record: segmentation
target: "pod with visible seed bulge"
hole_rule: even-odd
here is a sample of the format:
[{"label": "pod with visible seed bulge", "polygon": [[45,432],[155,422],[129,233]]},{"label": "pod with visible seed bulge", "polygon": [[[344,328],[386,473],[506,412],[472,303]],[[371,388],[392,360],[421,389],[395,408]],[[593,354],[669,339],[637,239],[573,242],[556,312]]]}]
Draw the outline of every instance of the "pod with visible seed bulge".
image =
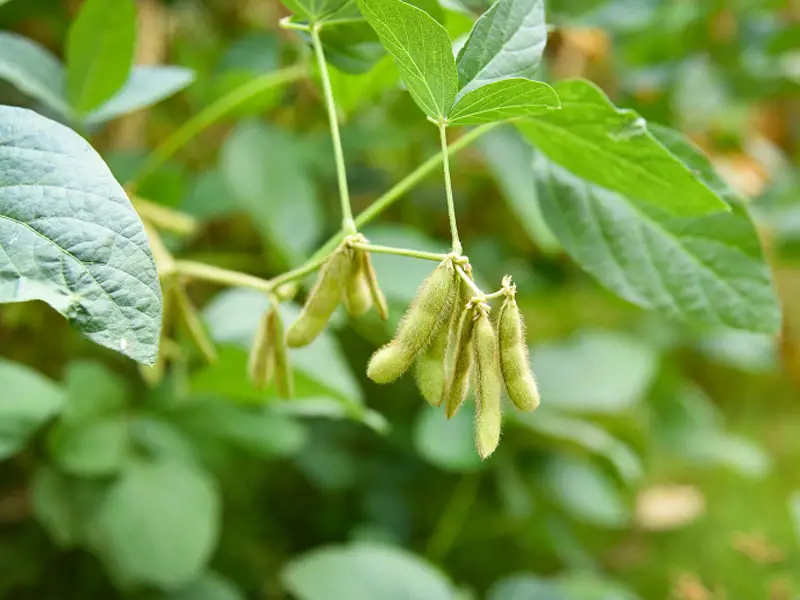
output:
[{"label": "pod with visible seed bulge", "polygon": [[498,320],[498,332],[499,350],[502,374],[506,389],[512,402],[520,411],[532,411],[538,407],[540,403],[538,387],[534,376],[530,368],[527,346],[524,331],[524,323],[512,291],[506,298],[501,308]]},{"label": "pod with visible seed bulge", "polygon": [[445,390],[446,408],[446,415],[449,420],[454,416],[465,400],[469,385],[469,377],[472,366],[472,339],[476,315],[475,309],[470,303],[462,310],[457,329],[453,352],[452,363]]},{"label": "pod with visible seed bulge", "polygon": [[364,271],[373,304],[380,318],[384,321],[388,319],[388,307],[386,299],[379,285],[375,271],[372,263],[370,254],[364,251],[362,258],[363,263],[362,267]]},{"label": "pod with visible seed bulge", "polygon": [[357,249],[353,251],[353,263],[350,276],[345,289],[344,298],[345,306],[348,313],[352,316],[358,316],[363,314],[369,310],[373,303],[370,286],[365,268],[364,256],[367,254],[363,251]]},{"label": "pod with visible seed bulge", "polygon": [[375,353],[370,360],[367,370],[368,377],[377,383],[390,383],[405,373],[419,354],[430,344],[441,328],[445,326],[450,317],[456,289],[455,271],[453,267],[452,260],[448,258],[440,263],[434,271],[421,286],[417,296],[403,318],[394,339]]},{"label": "pod with visible seed bulge", "polygon": [[448,343],[450,336],[450,326],[441,327],[435,338],[417,359],[415,370],[415,376],[418,387],[422,395],[428,403],[435,407],[441,406],[446,384],[446,355]]},{"label": "pod with visible seed bulge", "polygon": [[488,316],[488,311],[480,310],[474,327],[473,340],[476,374],[476,409],[475,426],[476,444],[479,455],[484,459],[491,455],[497,447],[500,439],[502,415],[501,408],[501,373],[496,336]]},{"label": "pod with visible seed bulge", "polygon": [[283,325],[280,315],[277,309],[270,310],[267,326],[269,337],[274,340],[273,359],[275,382],[277,391],[280,396],[287,399],[293,397],[294,387],[293,372],[292,372],[284,336]]},{"label": "pod with visible seed bulge", "polygon": [[344,289],[349,279],[352,267],[352,250],[343,244],[337,249],[323,266],[321,270],[316,283],[309,294],[305,305],[298,319],[292,324],[287,333],[287,342],[290,347],[301,347],[310,344],[325,328],[331,315],[341,300]]},{"label": "pod with visible seed bulge", "polygon": [[270,323],[275,309],[269,308],[262,316],[250,349],[248,361],[248,373],[251,380],[256,387],[262,389],[267,386],[274,370],[275,349],[276,343]]}]

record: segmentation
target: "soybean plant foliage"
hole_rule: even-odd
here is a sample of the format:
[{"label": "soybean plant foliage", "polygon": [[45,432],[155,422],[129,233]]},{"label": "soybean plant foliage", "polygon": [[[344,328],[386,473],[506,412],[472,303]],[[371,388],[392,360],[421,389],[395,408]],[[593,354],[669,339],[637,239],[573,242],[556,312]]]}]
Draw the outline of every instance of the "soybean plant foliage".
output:
[{"label": "soybean plant foliage", "polygon": [[[617,488],[640,480],[643,448],[591,413],[617,417],[654,389],[693,403],[697,386],[661,363],[669,343],[644,343],[627,332],[582,331],[569,340],[531,347],[528,329],[542,327],[531,300],[543,284],[526,260],[565,255],[631,312],[638,306],[688,335],[734,335],[769,341],[783,326],[775,286],[745,197],[717,173],[710,158],[685,134],[616,105],[597,84],[573,75],[561,77],[547,54],[553,29],[564,44],[575,8],[553,1],[556,24],[547,24],[544,0],[499,0],[477,15],[475,3],[390,0],[288,0],[263,14],[276,15],[269,34],[259,30],[231,44],[212,67],[203,63],[221,40],[180,25],[171,57],[194,67],[141,64],[142,48],[154,44],[151,19],[182,19],[181,3],[85,0],[66,21],[60,46],[0,30],[0,75],[15,106],[0,106],[0,303],[44,302],[108,354],[73,339],[63,365],[38,371],[0,358],[0,457],[35,466],[28,481],[31,511],[57,547],[89,551],[116,594],[151,592],[170,599],[229,600],[246,597],[218,568],[252,592],[260,580],[301,600],[451,599],[476,597],[486,578],[459,588],[425,560],[393,546],[408,544],[409,507],[387,508],[398,482],[386,482],[368,492],[362,537],[293,557],[303,543],[279,538],[274,555],[249,556],[235,540],[252,535],[288,536],[283,525],[236,526],[224,535],[223,506],[242,506],[243,490],[225,494],[237,453],[269,462],[275,494],[309,496],[308,484],[333,491],[370,478],[355,466],[356,447],[338,444],[345,423],[357,422],[379,439],[396,423],[384,416],[380,398],[423,399],[412,432],[414,450],[436,470],[463,473],[452,498],[435,525],[428,514],[415,526],[434,531],[424,554],[440,562],[455,544],[480,548],[483,541],[455,541],[483,473],[493,472],[510,522],[523,523],[535,507],[527,477],[534,471],[547,497],[565,510],[519,547],[545,547],[546,565],[584,566],[568,519],[614,530],[626,527],[631,517]],[[488,598],[589,598],[581,588],[615,599],[634,596],[598,578],[569,574],[558,579],[522,574],[494,583]],[[704,432],[705,459],[714,462],[740,443],[686,405],[680,417]],[[236,232],[217,248],[196,241],[226,218],[258,237],[243,267]],[[131,124],[152,118],[154,147],[143,154],[118,152],[112,143]],[[480,236],[507,236],[491,228],[500,221],[519,225],[528,239],[500,261]],[[497,184],[483,185],[478,202],[471,188],[476,163],[465,150],[475,142]],[[663,436],[697,461],[699,438]],[[0,8],[36,19],[35,9],[18,0]],[[296,482],[277,459],[291,459],[306,481]],[[27,345],[52,345],[51,333],[40,328]],[[403,202],[429,212],[403,223]],[[215,8],[203,8],[196,27],[206,28]],[[603,21],[600,9],[586,9],[582,18]],[[416,468],[393,470],[396,478],[413,478]],[[303,498],[295,509],[315,521]],[[392,465],[384,452],[371,469]],[[474,209],[493,215],[475,225]],[[393,152],[412,156],[389,166]],[[23,579],[8,590],[34,588]],[[493,579],[523,566],[515,561]],[[447,232],[449,247],[432,238]],[[0,339],[2,353],[17,354]]]}]

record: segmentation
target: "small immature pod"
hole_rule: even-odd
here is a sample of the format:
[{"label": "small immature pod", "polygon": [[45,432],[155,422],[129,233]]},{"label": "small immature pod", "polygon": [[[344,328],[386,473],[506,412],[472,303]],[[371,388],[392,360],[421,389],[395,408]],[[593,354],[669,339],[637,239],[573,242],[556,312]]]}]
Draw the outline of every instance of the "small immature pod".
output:
[{"label": "small immature pod", "polygon": [[274,308],[269,308],[262,316],[251,346],[248,362],[248,373],[251,380],[257,388],[262,389],[266,387],[272,376],[274,369],[276,340],[273,336],[274,330],[271,326],[270,322],[275,312]]},{"label": "small immature pod", "polygon": [[501,393],[502,385],[497,341],[487,311],[481,310],[475,324],[473,335],[476,371],[476,409],[475,426],[476,444],[479,455],[484,459],[491,455],[499,444],[502,418],[501,405]]},{"label": "small immature pod", "polygon": [[515,406],[521,411],[532,411],[538,407],[540,403],[538,387],[534,376],[530,368],[527,346],[524,331],[524,323],[512,291],[506,298],[502,306],[498,320],[498,329],[499,349],[502,373],[508,395]]},{"label": "small immature pod", "polygon": [[384,321],[388,319],[388,307],[386,299],[379,285],[375,271],[372,262],[370,254],[365,251],[362,255],[364,273],[368,284],[372,302],[380,318]]},{"label": "small immature pod", "polygon": [[422,395],[428,403],[435,407],[441,406],[446,384],[446,356],[447,348],[450,337],[450,326],[442,327],[430,344],[417,359],[415,370],[415,374],[417,385]]},{"label": "small immature pod", "polygon": [[363,250],[353,250],[353,263],[350,276],[345,289],[344,298],[345,306],[348,312],[352,316],[358,316],[363,314],[369,310],[373,303],[370,286],[365,268],[364,258],[366,254]]},{"label": "small immature pod", "polygon": [[445,390],[446,406],[446,415],[448,419],[452,418],[464,402],[469,386],[469,378],[472,365],[472,339],[476,315],[474,307],[468,304],[461,313],[457,329],[453,354],[452,365]]},{"label": "small immature pod", "polygon": [[310,344],[325,328],[331,315],[340,301],[345,287],[349,280],[352,267],[352,250],[342,244],[322,267],[316,283],[310,292],[305,305],[298,319],[292,324],[287,333],[287,342],[290,347],[301,347]]},{"label": "small immature pod", "polygon": [[449,321],[456,289],[455,273],[451,259],[443,260],[421,286],[416,298],[404,316],[393,341],[378,350],[371,359],[367,371],[368,377],[377,383],[388,383],[395,380],[405,373],[419,354],[426,349],[438,332]]},{"label": "small immature pod", "polygon": [[289,360],[289,356],[286,345],[285,340],[282,321],[278,310],[273,308],[269,312],[269,316],[267,322],[268,335],[274,342],[273,357],[275,380],[277,392],[282,397],[287,399],[293,397],[294,386],[293,374]]}]

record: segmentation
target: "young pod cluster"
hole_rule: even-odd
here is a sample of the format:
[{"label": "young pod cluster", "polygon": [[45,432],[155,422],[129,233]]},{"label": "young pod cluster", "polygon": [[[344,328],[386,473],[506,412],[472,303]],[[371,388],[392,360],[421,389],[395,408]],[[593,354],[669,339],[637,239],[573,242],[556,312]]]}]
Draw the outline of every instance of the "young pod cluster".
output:
[{"label": "young pod cluster", "polygon": [[506,295],[498,319],[498,334],[500,361],[503,378],[508,395],[512,402],[520,411],[532,411],[538,407],[540,400],[537,383],[530,367],[527,344],[525,337],[524,322],[516,302],[515,295],[516,290],[507,277],[503,282]]},{"label": "young pod cluster", "polygon": [[257,388],[265,388],[274,377],[277,392],[281,397],[290,398],[293,394],[293,378],[284,336],[282,321],[276,307],[270,307],[262,316],[251,346],[248,363],[248,371],[251,380]]},{"label": "young pod cluster", "polygon": [[287,331],[287,342],[290,347],[301,347],[309,344],[324,331],[331,316],[340,302],[344,301],[346,308],[351,315],[361,315],[374,305],[379,315],[385,319],[388,315],[386,300],[378,285],[377,278],[368,252],[357,246],[366,242],[362,235],[354,235],[345,240],[321,267],[317,281],[308,295],[306,302],[300,315]]}]

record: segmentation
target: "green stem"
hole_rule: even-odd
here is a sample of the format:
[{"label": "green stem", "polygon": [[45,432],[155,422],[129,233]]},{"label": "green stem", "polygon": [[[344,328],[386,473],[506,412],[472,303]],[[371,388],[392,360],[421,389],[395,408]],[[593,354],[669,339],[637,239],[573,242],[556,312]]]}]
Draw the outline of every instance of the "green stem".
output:
[{"label": "green stem", "polygon": [[441,262],[447,258],[447,254],[412,250],[413,249],[398,248],[378,245],[355,243],[352,246],[369,252],[395,255],[434,261]]},{"label": "green stem", "polygon": [[477,474],[462,475],[447,505],[442,512],[429,541],[426,553],[427,558],[433,562],[438,562],[445,556],[452,546],[458,535],[473,503],[478,490],[479,478]]},{"label": "green stem", "polygon": [[185,277],[212,282],[228,286],[239,286],[246,287],[269,293],[274,289],[274,285],[271,280],[266,280],[253,276],[247,274],[193,261],[179,260],[175,262],[175,269],[178,274]]},{"label": "green stem", "polygon": [[449,156],[446,132],[446,122],[443,120],[438,123],[440,136],[441,150],[446,195],[451,234],[452,242],[452,249],[455,254],[460,256],[462,252],[462,246],[459,237],[457,225],[450,171],[449,162]]},{"label": "green stem", "polygon": [[350,202],[346,170],[338,123],[338,118],[330,79],[322,44],[319,34],[319,26],[314,25],[311,30],[312,45],[316,56],[325,100],[334,152],[343,223],[343,229],[346,234],[353,234],[357,231],[353,218]]},{"label": "green stem", "polygon": [[464,271],[460,266],[456,265],[455,268],[456,271],[463,280],[471,289],[477,296],[484,297],[483,293],[474,282]]},{"label": "green stem", "polygon": [[221,119],[243,103],[271,88],[280,86],[301,79],[307,72],[305,65],[296,65],[280,70],[265,74],[234,89],[211,104],[188,121],[160,144],[150,155],[126,186],[130,195],[161,166],[200,133]]}]

